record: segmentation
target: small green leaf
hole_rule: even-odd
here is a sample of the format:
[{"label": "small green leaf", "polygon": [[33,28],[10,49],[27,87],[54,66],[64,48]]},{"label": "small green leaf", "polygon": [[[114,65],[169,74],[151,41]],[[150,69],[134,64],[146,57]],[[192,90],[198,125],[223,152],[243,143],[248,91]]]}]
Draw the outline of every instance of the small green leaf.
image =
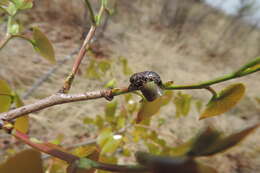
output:
[{"label": "small green leaf", "polygon": [[137,116],[137,120],[135,120],[139,123],[144,120],[149,119],[154,115],[157,113],[158,113],[162,106],[164,106],[168,104],[172,98],[173,94],[171,91],[166,91],[163,96],[160,97],[154,101],[150,102],[143,100],[142,104]]},{"label": "small green leaf", "polygon": [[145,141],[144,142],[148,149],[149,153],[154,154],[160,154],[161,150],[160,151],[160,147],[157,147],[159,146],[153,143],[154,142]]},{"label": "small green leaf", "polygon": [[43,32],[41,32],[39,28],[35,27],[33,29],[33,39],[32,41],[34,45],[33,45],[36,51],[43,57],[52,63],[55,63],[56,61],[55,56],[54,49],[51,43],[48,38],[47,38]]},{"label": "small green leaf", "polygon": [[2,6],[2,7],[10,16],[14,16],[17,12],[17,8],[14,3],[10,2],[9,2],[7,6]]},{"label": "small green leaf", "polygon": [[201,100],[197,100],[195,103],[196,108],[199,113],[201,112],[202,108],[203,105]]},{"label": "small green leaf", "polygon": [[113,79],[111,80],[107,83],[106,83],[104,87],[107,88],[115,88],[116,84],[116,79]]},{"label": "small green leaf", "polygon": [[94,124],[94,120],[92,118],[86,117],[83,119],[84,124]]},{"label": "small green leaf", "polygon": [[182,94],[180,91],[177,96],[174,99],[174,103],[176,106],[176,116],[179,117],[183,116],[187,116],[190,110],[191,101],[192,97],[191,96],[187,94]]},{"label": "small green leaf", "polygon": [[19,34],[20,30],[20,25],[12,18],[14,17],[9,16],[8,19],[7,32],[12,35],[14,35]]},{"label": "small green leaf", "polygon": [[245,92],[245,87],[242,83],[238,83],[229,86],[222,91],[215,97],[214,96],[208,104],[205,111],[200,115],[200,119],[208,118],[209,117],[216,116],[228,111],[229,110],[237,104],[238,102],[243,96]]},{"label": "small green leaf", "polygon": [[102,155],[106,153],[113,153],[118,147],[121,143],[122,141],[122,137],[119,136],[121,135],[114,135],[112,131],[110,131],[112,130],[108,128],[103,130],[102,130],[100,134],[97,139],[97,141],[98,145],[101,147],[101,152],[100,154]]},{"label": "small green leaf", "polygon": [[106,119],[110,122],[112,122],[114,119],[118,103],[116,102],[118,101],[115,101],[107,103],[106,107],[105,108],[105,113]]},{"label": "small green leaf", "polygon": [[108,60],[100,60],[102,61],[98,61],[98,67],[102,73],[104,73],[108,71],[111,67],[111,59],[110,61]]},{"label": "small green leaf", "polygon": [[122,70],[124,75],[129,75],[133,73],[131,68],[130,68],[128,64],[128,60],[126,58],[122,57],[119,58],[121,59],[119,59],[122,65]]},{"label": "small green leaf", "polygon": [[23,10],[32,8],[33,6],[33,2],[32,1],[34,0],[10,0],[15,4],[16,8]]},{"label": "small green leaf", "polygon": [[100,79],[101,77],[101,73],[100,75],[98,71],[97,62],[95,60],[91,60],[87,68],[86,69],[86,77],[90,78],[91,79]]},{"label": "small green leaf", "polygon": [[94,173],[95,171],[96,170],[92,168],[95,166],[97,166],[95,162],[87,158],[79,158],[81,159],[77,160],[69,165],[66,172],[69,173]]},{"label": "small green leaf", "polygon": [[99,115],[97,115],[95,121],[95,125],[98,126],[99,130],[100,129],[104,128],[104,125],[105,121],[103,117]]},{"label": "small green leaf", "polygon": [[108,153],[112,153],[116,151],[116,150],[120,145],[122,141],[122,139],[115,139],[114,135],[113,137],[112,135],[106,142],[102,149],[100,154],[102,155]]},{"label": "small green leaf", "polygon": [[[25,116],[20,117],[15,120],[14,128],[17,130],[18,130],[23,133],[27,133],[29,129],[29,116],[27,115],[23,115]],[[24,105],[24,103],[22,101],[20,97],[17,93],[15,93],[14,102],[15,100],[16,107],[20,107]]]},{"label": "small green leaf", "polygon": [[82,147],[78,147],[73,150],[72,153],[73,154],[79,157],[87,157],[91,155],[92,154],[97,151],[97,147],[95,146],[80,146]]},{"label": "small green leaf", "polygon": [[107,129],[104,129],[100,132],[98,137],[97,140],[97,144],[101,147],[103,147],[108,139],[112,136],[113,136],[113,133],[110,128],[105,128]]},{"label": "small green leaf", "polygon": [[125,127],[126,123],[126,116],[122,116],[122,115],[118,117],[117,118],[117,129],[121,129]]},{"label": "small green leaf", "polygon": [[1,80],[0,78],[0,113],[3,112],[7,111],[10,107],[12,102],[12,91],[8,84],[5,80]]},{"label": "small green leaf", "polygon": [[40,152],[37,151],[32,149],[28,149],[17,154],[12,157],[11,157],[5,162],[0,165],[0,172],[3,173],[44,173],[43,169],[43,165]]}]

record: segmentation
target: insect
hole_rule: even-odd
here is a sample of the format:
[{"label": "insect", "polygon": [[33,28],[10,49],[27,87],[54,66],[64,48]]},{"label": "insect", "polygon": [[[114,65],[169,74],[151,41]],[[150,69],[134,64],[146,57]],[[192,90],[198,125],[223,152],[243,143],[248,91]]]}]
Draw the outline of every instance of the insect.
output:
[{"label": "insect", "polygon": [[161,78],[160,77],[156,72],[150,71],[143,71],[145,72],[141,72],[133,74],[130,78],[130,84],[128,88],[130,91],[137,90],[141,90],[142,93],[148,101],[153,101],[157,98],[161,96],[163,93],[161,88],[162,84]]},{"label": "insect", "polygon": [[141,72],[133,74],[130,78],[130,82],[131,84],[129,86],[129,90],[136,90],[141,89],[144,85],[145,84],[148,82],[152,82],[152,81],[158,85],[159,86],[163,85],[162,84],[161,78],[160,77],[156,72],[150,71],[143,71],[145,72]]}]

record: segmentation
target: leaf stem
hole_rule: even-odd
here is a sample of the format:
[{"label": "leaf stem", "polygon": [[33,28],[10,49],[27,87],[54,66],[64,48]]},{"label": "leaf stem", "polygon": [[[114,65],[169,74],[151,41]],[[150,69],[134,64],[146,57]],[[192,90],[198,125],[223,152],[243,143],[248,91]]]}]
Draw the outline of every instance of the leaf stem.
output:
[{"label": "leaf stem", "polygon": [[0,41],[0,50],[7,44],[12,37],[11,35],[7,33],[4,38]]},{"label": "leaf stem", "polygon": [[92,7],[89,1],[90,0],[85,0],[85,3],[88,9],[89,9],[90,17],[92,24],[92,25],[96,25],[95,15]]}]

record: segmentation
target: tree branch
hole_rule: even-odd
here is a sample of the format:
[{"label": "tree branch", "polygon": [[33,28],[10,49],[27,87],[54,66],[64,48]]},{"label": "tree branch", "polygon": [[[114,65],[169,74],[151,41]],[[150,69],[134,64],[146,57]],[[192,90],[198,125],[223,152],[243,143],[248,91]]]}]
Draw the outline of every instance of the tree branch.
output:
[{"label": "tree branch", "polygon": [[[6,121],[10,121],[27,114],[35,112],[55,105],[67,103],[72,102],[82,101],[101,98],[105,98],[110,101],[115,96],[132,92],[136,91],[138,89],[129,89],[129,87],[124,88],[120,88],[110,89],[95,91],[91,91],[86,93],[80,94],[69,94],[57,93],[36,102],[32,104],[26,105],[0,114],[0,119]],[[167,90],[192,89],[206,89],[210,91],[214,95],[216,95],[215,91],[210,87],[211,85],[236,78],[251,74],[255,72],[260,71],[260,67],[259,64],[260,58],[256,58],[257,63],[251,63],[251,66],[244,65],[248,67],[242,71],[229,74],[223,76],[218,78],[197,84],[189,85],[161,85],[162,89]]]},{"label": "tree branch", "polygon": [[18,139],[19,140],[25,143],[33,148],[37,149],[37,150],[58,158],[62,160],[67,162],[69,164],[73,164],[76,166],[74,167],[79,167],[84,169],[88,169],[93,168],[107,171],[118,172],[146,172],[147,168],[144,167],[139,165],[125,165],[109,164],[96,161],[86,158],[80,158],[74,155],[67,152],[62,151],[60,148],[55,147],[55,145],[49,145],[48,142],[39,141],[39,140],[32,138],[31,138],[27,135],[17,130],[12,129],[12,135]]},{"label": "tree branch", "polygon": [[104,98],[112,97],[118,95],[128,93],[128,88],[124,88],[120,89],[110,89],[97,91],[93,91],[82,94],[69,94],[57,93],[31,104],[11,110],[7,112],[3,113],[0,114],[0,119],[4,120],[5,121],[10,121],[27,114],[35,112],[52,106],[67,103],[81,101],[89,100],[93,99]]}]

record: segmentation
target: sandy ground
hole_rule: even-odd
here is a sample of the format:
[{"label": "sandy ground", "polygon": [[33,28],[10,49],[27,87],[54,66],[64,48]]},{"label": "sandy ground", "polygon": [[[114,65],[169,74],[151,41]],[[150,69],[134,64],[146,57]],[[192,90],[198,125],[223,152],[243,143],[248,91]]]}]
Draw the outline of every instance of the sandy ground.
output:
[{"label": "sandy ground", "polygon": [[[123,5],[119,7],[118,15],[113,16],[109,21],[108,26],[100,43],[101,47],[109,51],[108,58],[115,59],[122,56],[128,59],[129,63],[134,72],[149,70],[155,71],[161,75],[163,81],[172,80],[177,84],[188,84],[206,80],[231,72],[256,56],[256,39],[258,32],[252,33],[245,44],[240,44],[227,54],[214,57],[208,55],[208,50],[204,47],[210,47],[219,36],[218,30],[225,24],[222,18],[220,24],[213,26],[209,23],[201,26],[194,32],[183,34],[180,39],[176,39],[176,35],[173,29],[163,27],[157,22],[158,10],[154,5],[148,6],[138,1],[133,6],[134,13],[129,12]],[[31,115],[32,134],[41,135],[43,139],[51,139],[59,133],[65,134],[65,143],[69,144],[89,131],[82,122],[83,117],[96,115],[103,112],[106,100],[99,100],[55,106]],[[26,92],[35,81],[46,73],[52,66],[38,56],[30,45],[21,40],[12,40],[0,54],[0,77],[8,80],[11,85],[20,93]],[[209,120],[215,126],[228,134],[257,123],[260,119],[260,106],[254,98],[259,97],[260,87],[259,73],[250,76],[216,85],[215,89],[219,90],[231,83],[242,82],[246,85],[247,89],[245,97],[235,108],[221,116]],[[220,173],[253,173],[260,172],[260,145],[260,130],[258,129],[239,146],[229,151],[205,160],[212,166],[218,168]],[[38,26],[43,30],[54,44],[57,60],[61,60],[79,47],[81,27],[60,22],[43,17],[40,21],[36,18],[34,24]],[[171,135],[174,131],[174,139],[169,139],[170,144],[176,144],[175,139],[184,141],[194,134],[209,121],[198,121],[199,114],[193,106],[188,116],[179,118],[175,116],[175,109],[172,105],[161,110],[160,116],[170,119],[160,130]],[[70,59],[42,85],[25,101],[27,104],[50,95],[58,90],[62,84],[64,79],[70,70],[74,59]],[[73,85],[71,93],[78,93],[104,87],[102,86],[110,79],[106,77],[100,81],[88,79],[83,75],[90,57],[86,57],[81,67],[82,74],[77,77]],[[210,97],[209,93],[203,90],[185,91],[197,99],[202,99],[205,104]],[[118,86],[128,86],[128,78],[115,72],[115,76],[118,80]],[[3,26],[0,35],[3,36]],[[223,47],[228,46],[223,43]]]}]

